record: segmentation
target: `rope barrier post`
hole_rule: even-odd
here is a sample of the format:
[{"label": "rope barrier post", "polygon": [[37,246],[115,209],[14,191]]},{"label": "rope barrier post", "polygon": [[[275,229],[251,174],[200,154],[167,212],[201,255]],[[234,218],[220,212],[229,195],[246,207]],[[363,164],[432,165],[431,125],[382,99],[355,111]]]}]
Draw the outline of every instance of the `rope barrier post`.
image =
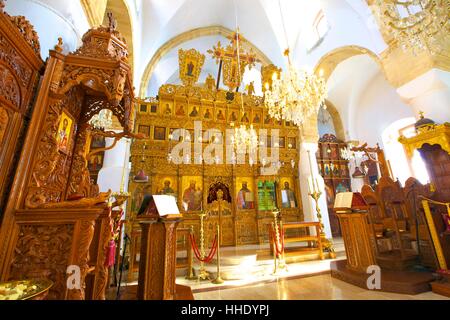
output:
[{"label": "rope barrier post", "polygon": [[189,241],[188,256],[187,255],[188,263],[188,268],[187,272],[186,279],[191,280],[195,279],[193,267],[193,257],[192,246],[192,242],[191,240],[194,234],[193,226],[191,224],[189,234]]},{"label": "rope barrier post", "polygon": [[200,220],[200,268],[198,278],[198,280],[209,280],[209,275],[205,268],[204,262],[205,258],[204,239],[204,218],[206,215],[203,211],[199,214]]},{"label": "rope barrier post", "polygon": [[276,275],[278,270],[277,269],[277,248],[275,236],[274,232],[275,226],[273,222],[272,223],[271,235],[273,244],[274,264],[273,276],[274,275]]},{"label": "rope barrier post", "polygon": [[221,246],[220,237],[220,225],[217,225],[217,274],[216,279],[215,279],[211,282],[214,284],[223,284],[224,282],[225,281],[221,278],[220,269],[220,244]]},{"label": "rope barrier post", "polygon": [[285,271],[288,271],[288,269],[285,257],[285,232],[283,228],[283,223],[281,218],[280,220],[280,228],[281,236],[280,234],[281,242],[281,253],[280,251],[281,257],[281,268],[285,269]]}]

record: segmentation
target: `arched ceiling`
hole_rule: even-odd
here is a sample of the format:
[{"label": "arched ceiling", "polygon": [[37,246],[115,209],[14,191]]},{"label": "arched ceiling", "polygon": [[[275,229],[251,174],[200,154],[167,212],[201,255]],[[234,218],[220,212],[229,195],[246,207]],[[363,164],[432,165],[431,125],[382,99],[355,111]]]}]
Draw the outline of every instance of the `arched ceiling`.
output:
[{"label": "arched ceiling", "polygon": [[[170,83],[177,84],[181,83],[179,76],[178,53],[179,49],[187,50],[193,48],[197,50],[205,55],[205,60],[199,80],[202,84],[210,73],[216,80],[218,71],[218,66],[216,62],[207,51],[217,44],[220,40],[222,46],[226,46],[230,41],[227,37],[232,35],[233,31],[219,26],[212,26],[214,27],[201,28],[189,31],[178,36],[163,45],[152,58],[151,62],[147,66],[141,84],[141,96],[152,96],[156,95],[160,86],[165,83]],[[246,72],[243,83],[243,89],[249,81],[253,81],[255,73],[259,75],[261,65],[266,65],[272,63],[263,53],[250,42],[246,42],[243,46],[246,50],[252,50],[260,61],[250,73]],[[259,82],[255,80],[256,92],[261,92],[261,87]]]},{"label": "arched ceiling", "polygon": [[[285,67],[285,59],[282,53],[287,46],[284,34],[279,5],[276,0],[247,0],[243,1],[235,0],[175,0],[171,1],[150,0],[142,1],[141,14],[143,31],[142,35],[141,60],[140,70],[148,69],[148,65],[154,63],[154,56],[158,54],[162,47],[181,34],[193,30],[215,26],[234,31],[237,23],[241,33],[257,49],[265,55],[269,61],[279,66]],[[199,35],[198,40],[191,37],[192,42],[186,42],[165,53],[166,57],[162,57],[159,63],[153,70],[146,70],[141,78],[141,96],[146,89],[146,94],[154,94],[157,87],[169,80],[175,80],[174,75],[178,66],[176,57],[179,46],[185,49],[195,48],[204,53],[220,40],[223,44],[227,44],[229,40],[219,36],[207,36]],[[285,25],[288,32],[289,46],[293,48],[297,47],[303,24],[311,23],[320,8],[320,1],[292,0],[282,0],[281,5]],[[215,62],[207,57],[205,68],[201,79],[211,72],[216,78]],[[167,68],[163,75],[157,70],[161,70]]]}]

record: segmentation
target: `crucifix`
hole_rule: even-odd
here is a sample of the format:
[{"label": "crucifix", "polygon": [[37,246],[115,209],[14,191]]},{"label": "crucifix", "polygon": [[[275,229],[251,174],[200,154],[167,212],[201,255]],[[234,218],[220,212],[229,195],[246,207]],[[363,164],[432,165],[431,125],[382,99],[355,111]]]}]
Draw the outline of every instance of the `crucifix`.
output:
[{"label": "crucifix", "polygon": [[224,73],[223,79],[223,83],[228,87],[231,93],[234,89],[238,90],[242,80],[243,72],[248,65],[250,69],[259,61],[256,57],[256,55],[251,49],[248,53],[242,48],[241,44],[247,42],[240,34],[238,28],[237,31],[230,36],[226,37],[230,40],[230,44],[225,48],[221,46],[221,42],[219,40],[218,44],[208,51],[219,65],[219,68],[217,82],[217,89],[218,89],[222,72],[222,68]]}]

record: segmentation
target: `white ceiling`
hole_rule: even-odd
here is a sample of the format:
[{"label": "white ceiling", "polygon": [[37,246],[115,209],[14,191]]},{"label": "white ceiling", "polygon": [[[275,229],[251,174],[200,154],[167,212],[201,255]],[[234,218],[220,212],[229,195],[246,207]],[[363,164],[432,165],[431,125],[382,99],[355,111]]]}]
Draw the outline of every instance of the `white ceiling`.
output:
[{"label": "white ceiling", "polygon": [[[162,0],[142,1],[141,13],[143,28],[141,47],[141,64],[139,68],[143,69],[157,50],[168,41],[181,33],[198,28],[208,26],[221,26],[235,31],[238,24],[241,33],[270,59],[275,65],[285,66],[284,50],[287,46],[286,38],[284,34],[279,4],[277,0],[174,0],[170,1]],[[290,48],[297,48],[303,26],[310,25],[320,9],[321,1],[299,0],[281,0],[281,9],[283,14]],[[204,37],[184,43],[167,54],[161,61],[150,81],[147,94],[154,94],[156,88],[168,81],[175,81],[174,74],[178,66],[176,56],[179,47],[186,49],[195,48],[204,53],[220,40],[223,44],[228,43],[227,39],[218,36],[214,37]],[[208,58],[201,79],[205,77],[208,73],[217,74],[215,63]]]}]

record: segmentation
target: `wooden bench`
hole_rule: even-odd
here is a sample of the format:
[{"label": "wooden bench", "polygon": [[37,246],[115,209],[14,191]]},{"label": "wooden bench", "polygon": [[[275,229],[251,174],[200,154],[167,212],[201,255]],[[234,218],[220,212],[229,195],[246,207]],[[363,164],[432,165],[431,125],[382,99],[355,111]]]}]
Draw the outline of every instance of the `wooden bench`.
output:
[{"label": "wooden bench", "polygon": [[[284,223],[282,227],[285,235],[284,244],[285,242],[285,256],[298,256],[304,254],[318,253],[321,260],[325,259],[324,258],[322,240],[320,234],[320,222],[290,222],[288,223]],[[306,229],[309,231],[310,226],[316,228],[316,235],[309,235],[307,231],[305,236],[286,237],[287,230],[298,229]],[[308,247],[294,247],[295,249],[293,251],[293,247],[287,248],[287,243],[293,243],[295,242],[308,242]],[[273,255],[273,241],[271,241],[271,252]],[[317,245],[311,245],[314,241]]]}]

